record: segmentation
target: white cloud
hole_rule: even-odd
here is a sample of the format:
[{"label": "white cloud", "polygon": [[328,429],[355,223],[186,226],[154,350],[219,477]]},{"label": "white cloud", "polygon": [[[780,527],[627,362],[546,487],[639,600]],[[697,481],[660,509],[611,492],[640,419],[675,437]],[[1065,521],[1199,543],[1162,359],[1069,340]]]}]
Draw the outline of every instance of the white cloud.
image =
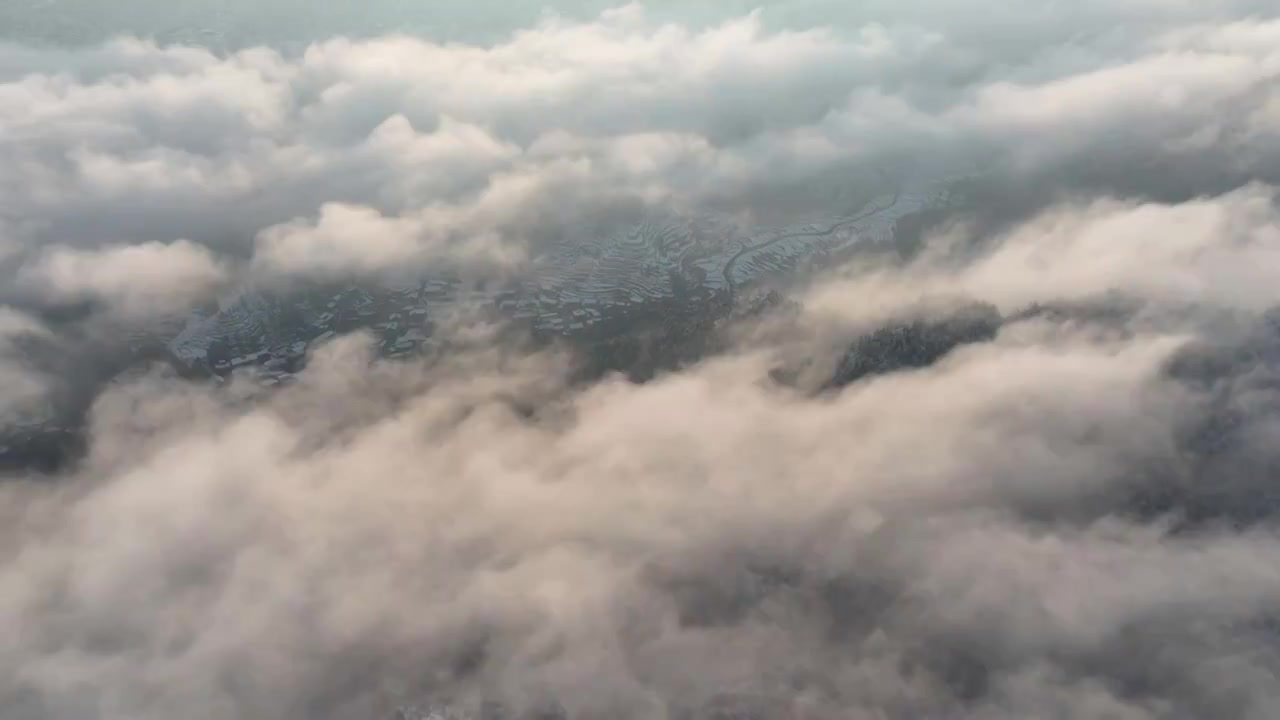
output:
[{"label": "white cloud", "polygon": [[[705,24],[630,7],[586,19],[553,18],[492,43],[434,42],[406,35],[324,39],[295,54],[261,47],[225,54],[130,39],[65,51],[0,44],[0,280],[37,308],[89,299],[131,319],[168,311],[240,281],[381,276],[443,265],[509,269],[579,232],[648,206],[764,217],[763,205],[799,206],[831,179],[912,158],[946,169],[982,163],[1008,185],[1044,186],[991,232],[979,206],[972,223],[941,228],[917,258],[839,268],[805,295],[805,311],[735,336],[724,352],[640,386],[613,378],[575,384],[566,358],[509,348],[493,333],[460,328],[454,352],[418,362],[378,362],[356,337],[321,346],[294,384],[270,393],[240,379],[219,390],[155,373],[95,387],[83,461],[48,478],[0,482],[0,627],[22,629],[0,645],[0,705],[20,718],[376,718],[410,698],[469,705],[494,696],[523,711],[557,699],[572,717],[661,717],[736,693],[788,717],[1276,717],[1274,610],[1280,605],[1280,552],[1271,491],[1280,438],[1274,287],[1280,278],[1275,36],[1280,25],[1249,2],[1030,3],[1004,9],[967,1],[793,5]],[[999,312],[994,335],[911,370],[873,375],[818,396],[767,379],[775,366],[830,370],[855,337],[903,318],[944,317],[961,303],[988,302]],[[0,311],[0,419],[43,400],[62,377],[23,341],[73,342],[95,318],[35,317]],[[912,354],[911,325],[887,339],[888,353]],[[795,23],[817,6],[830,26]]]},{"label": "white cloud", "polygon": [[184,240],[166,244],[155,242],[132,245],[117,245],[88,250],[59,247],[51,248],[34,263],[23,270],[22,279],[35,291],[57,301],[91,300],[104,302],[117,312],[130,317],[163,316],[184,310],[190,303],[206,298],[226,280],[228,274],[207,248]]},{"label": "white cloud", "polygon": [[323,206],[315,223],[301,220],[267,229],[259,237],[255,260],[266,272],[300,273],[321,277],[364,276],[372,272],[388,272],[411,263],[420,263],[423,256],[427,255],[432,241],[420,223],[408,218],[388,217],[371,208],[334,203]]},{"label": "white cloud", "polygon": [[53,379],[24,359],[21,346],[23,341],[32,339],[47,340],[53,336],[37,320],[11,308],[0,306],[0,387],[5,388],[0,395],[0,427],[38,423],[46,418],[49,412],[48,395]]},{"label": "white cloud", "polygon": [[[180,237],[207,244],[217,253],[243,254],[260,230],[301,217],[317,217],[325,203],[368,205],[384,214],[465,213],[480,197],[495,202],[512,180],[556,188],[556,199],[538,198],[541,208],[497,208],[492,223],[475,217],[468,229],[523,252],[548,234],[534,220],[555,214],[546,207],[587,208],[606,195],[691,209],[745,198],[848,167],[874,165],[904,152],[942,164],[979,162],[1046,171],[1066,160],[1110,156],[1120,142],[1129,156],[1162,157],[1182,146],[1187,161],[1272,178],[1279,163],[1267,146],[1275,53],[1265,41],[1276,22],[1265,20],[1176,25],[1153,16],[1144,36],[1121,52],[1107,43],[1079,46],[1065,36],[1043,49],[1088,55],[1087,60],[1032,66],[996,65],[950,78],[956,53],[973,53],[960,25],[949,34],[913,15],[910,22],[859,25],[859,31],[771,29],[758,14],[703,27],[660,21],[634,9],[585,21],[551,20],[490,46],[434,43],[407,36],[318,42],[298,56],[257,48],[219,57],[207,51],[124,40],[93,49],[36,53],[12,45],[0,48],[0,125],[5,130],[0,185],[9,197],[0,217],[22,226],[21,242],[93,244],[120,237],[168,243]],[[559,186],[567,166],[580,180]],[[1239,108],[1228,116],[1213,112],[1224,105]],[[89,58],[112,72],[92,70]]]},{"label": "white cloud", "polygon": [[[655,708],[704,706],[726,691],[769,697],[782,708],[904,716],[963,709],[987,718],[1065,704],[1148,718],[1175,707],[1192,714],[1273,710],[1269,634],[1249,629],[1280,602],[1280,540],[1268,525],[1175,532],[1168,519],[1144,518],[1132,497],[1163,487],[1190,513],[1198,496],[1165,473],[1190,473],[1197,483],[1243,482],[1234,492],[1258,492],[1248,471],[1195,476],[1183,430],[1205,413],[1203,392],[1171,378],[1167,369],[1202,328],[1191,316],[1162,327],[1124,321],[1122,331],[1049,317],[1007,323],[994,340],[959,349],[930,368],[870,378],[822,399],[762,382],[778,348],[750,346],[641,386],[614,380],[571,387],[560,357],[526,355],[484,342],[426,365],[374,362],[354,337],[323,347],[295,386],[254,399],[249,387],[220,392],[150,376],[108,389],[94,407],[91,456],[56,485],[7,485],[0,499],[12,559],[0,569],[0,621],[30,629],[0,653],[0,699],[35,716],[162,717],[194,707],[211,716],[378,717],[388,703],[431,697],[465,706],[485,695],[522,707],[556,697],[572,715],[644,716]],[[955,288],[1011,304],[1088,298],[1116,287],[1163,308],[1188,303],[1252,314],[1259,287],[1217,288],[1220,276],[1256,262],[1259,284],[1280,268],[1250,255],[1273,211],[1258,191],[1173,206],[1088,205],[1059,208],[1010,232],[990,254],[936,268],[925,288]],[[844,280],[849,297],[882,298],[882,314],[911,307],[914,297],[883,295],[893,283],[921,288],[918,267]],[[329,208],[327,225],[294,228],[311,243],[342,227],[396,238],[398,220],[351,208]],[[1202,668],[1226,647],[1254,655],[1255,672],[1228,682]],[[1135,647],[1177,650],[1157,667],[1135,664]],[[792,350],[823,352],[802,316]],[[511,401],[541,408],[533,420],[512,411]],[[1241,373],[1267,375],[1275,367],[1261,358]],[[1140,678],[1148,689],[1133,695],[1121,686]],[[1278,438],[1261,420],[1252,429]]]},{"label": "white cloud", "polygon": [[[1137,203],[1106,200],[1062,205],[1051,209],[997,238],[977,238],[970,227],[953,227],[937,238],[936,248],[919,258],[908,273],[877,272],[867,276],[855,271],[852,281],[821,284],[813,288],[808,301],[813,308],[836,314],[880,318],[885,311],[931,297],[964,297],[989,302],[1010,313],[1037,303],[1086,302],[1114,292],[1139,298],[1163,308],[1230,308],[1259,312],[1274,306],[1273,269],[1280,260],[1280,221],[1273,189],[1253,185],[1215,198],[1199,198],[1180,204]],[[974,246],[987,248],[972,256]]]}]

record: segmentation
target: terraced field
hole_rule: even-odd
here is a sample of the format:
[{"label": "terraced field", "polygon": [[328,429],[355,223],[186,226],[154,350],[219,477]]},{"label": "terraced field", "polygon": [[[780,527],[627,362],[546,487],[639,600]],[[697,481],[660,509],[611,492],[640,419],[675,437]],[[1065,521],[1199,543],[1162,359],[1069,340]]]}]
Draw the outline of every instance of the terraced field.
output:
[{"label": "terraced field", "polygon": [[224,301],[217,313],[191,318],[168,344],[173,354],[187,363],[223,370],[251,364],[288,367],[313,341],[359,327],[374,330],[390,354],[412,351],[430,338],[430,320],[445,305],[461,300],[493,306],[501,313],[545,333],[571,335],[673,301],[684,307],[733,301],[737,289],[748,284],[790,274],[806,261],[862,243],[891,240],[895,223],[904,216],[946,202],[947,181],[904,186],[885,185],[876,196],[851,204],[851,211],[790,226],[745,228],[724,217],[653,216],[611,234],[555,247],[516,285],[488,290],[468,290],[465,299],[456,280],[431,276],[412,288],[374,290],[352,287],[285,298],[247,291]]},{"label": "terraced field", "polygon": [[804,259],[839,250],[855,242],[876,242],[891,238],[897,219],[945,201],[945,183],[929,183],[909,188],[886,187],[884,192],[850,213],[788,227],[743,229],[729,222],[712,218],[688,219],[672,217],[656,218],[590,243],[560,248],[523,287],[518,314],[550,329],[574,330],[586,327],[633,304],[677,296],[693,301],[706,300],[726,292],[731,300],[737,286],[794,270]]}]

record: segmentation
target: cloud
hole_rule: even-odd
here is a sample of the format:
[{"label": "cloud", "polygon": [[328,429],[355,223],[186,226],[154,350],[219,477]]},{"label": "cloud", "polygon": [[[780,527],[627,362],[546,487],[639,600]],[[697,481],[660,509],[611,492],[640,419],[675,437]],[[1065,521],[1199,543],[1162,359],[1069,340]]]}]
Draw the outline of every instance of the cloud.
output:
[{"label": "cloud", "polygon": [[387,270],[414,261],[424,248],[420,236],[423,230],[411,220],[400,218],[389,218],[368,207],[337,204],[322,206],[320,215],[314,224],[304,221],[272,227],[260,235],[255,260],[268,268],[280,268],[286,271],[305,271],[322,277],[349,273],[362,274],[370,270]]},{"label": "cloud", "polygon": [[[382,717],[403,702],[436,702],[477,713],[481,699],[499,700],[519,714],[555,704],[570,716],[632,716],[737,705],[765,713],[907,717],[934,712],[1008,718],[1059,706],[1081,717],[1266,716],[1274,711],[1275,638],[1267,623],[1280,599],[1279,542],[1268,511],[1251,521],[1220,500],[1255,496],[1275,453],[1272,392],[1264,389],[1280,355],[1244,352],[1251,335],[1208,329],[1190,312],[1156,323],[1066,315],[1005,313],[996,337],[958,348],[928,367],[870,377],[818,399],[766,381],[780,347],[752,344],[642,385],[614,379],[575,387],[561,356],[523,353],[482,342],[424,364],[377,361],[356,336],[319,349],[297,384],[270,394],[238,381],[221,391],[154,374],[113,385],[95,403],[89,456],[56,484],[12,482],[3,488],[9,560],[0,571],[3,622],[27,629],[0,653],[0,699],[30,716],[163,717],[192,709],[209,716]],[[1196,307],[1234,312],[1275,343],[1253,289],[1170,292],[1159,279],[1172,271],[1204,289],[1221,273],[1251,264],[1260,228],[1271,222],[1265,194],[1252,191],[1178,206],[1067,205],[1001,237],[989,255],[963,256],[928,282],[1017,307],[1123,291],[1156,308]],[[1225,402],[1256,409],[1218,441],[1250,443],[1225,465],[1190,432]],[[1198,375],[1177,369],[1198,339],[1241,363]],[[909,267],[836,281],[873,298],[893,272],[904,286],[919,281]],[[1065,279],[1046,283],[1023,254],[1034,235]],[[821,353],[828,339],[802,330],[832,312],[819,306],[788,341]],[[1110,248],[1117,272],[1072,273],[1096,260],[1099,245]],[[911,309],[915,297],[880,306],[882,318]],[[1132,283],[1142,256],[1151,256],[1150,283]]]},{"label": "cloud", "polygon": [[[0,312],[0,420],[71,391],[84,407],[85,454],[38,478],[13,472],[0,483],[0,626],[18,629],[0,644],[0,705],[19,718],[383,718],[412,703],[483,717],[1016,717],[1123,718],[1276,717],[1280,559],[1273,472],[1280,465],[1277,170],[1275,14],[1263,3],[1090,2],[1001,9],[969,0],[954,3],[782,4],[754,14],[696,19],[632,6],[592,15],[586,3],[491,41],[441,42],[405,34],[326,38],[299,49],[210,50],[125,38],[79,49],[0,45],[0,280],[17,308]],[[839,213],[868,176],[905,188],[977,168],[969,204],[934,218],[918,248],[862,253],[791,289],[801,305],[735,325],[710,311],[693,361],[641,383],[583,373],[574,348],[521,345],[460,309],[435,349],[414,360],[382,361],[360,334],[316,345],[294,383],[268,390],[245,373],[215,384],[150,367],[119,374],[103,336],[226,290],[287,287],[286,279],[375,281],[434,270],[517,274],[557,249],[656,211],[765,223]],[[974,312],[983,332],[945,335]]]},{"label": "cloud", "polygon": [[207,248],[184,240],[171,243],[150,242],[141,244],[109,246],[88,250],[55,247],[46,252],[38,261],[22,270],[22,278],[36,292],[59,302],[97,301],[105,303],[115,311],[130,317],[161,317],[185,310],[191,304],[209,295],[225,281],[227,273]]},{"label": "cloud", "polygon": [[917,259],[906,274],[895,269],[865,274],[855,268],[856,282],[817,285],[807,300],[811,307],[849,316],[863,314],[878,319],[883,310],[932,296],[980,298],[1008,312],[1050,299],[1060,302],[1083,302],[1111,293],[1130,295],[1159,307],[1248,309],[1257,313],[1273,306],[1269,272],[1280,249],[1274,189],[1263,186],[1248,186],[1219,197],[1203,197],[1176,204],[1124,202],[1105,200],[1060,205],[994,239],[975,234],[974,228],[958,224],[939,237],[934,249]]},{"label": "cloud", "polygon": [[51,339],[51,333],[36,320],[11,308],[0,306],[0,382],[6,390],[0,396],[0,423],[5,427],[15,424],[37,422],[47,415],[47,394],[52,380],[31,363],[24,352],[24,346],[31,341],[39,342]]},{"label": "cloud", "polygon": [[[323,40],[295,53],[255,47],[228,54],[122,38],[94,48],[38,51],[10,44],[0,49],[0,97],[3,101],[5,219],[19,243],[91,245],[188,239],[240,260],[253,253],[253,238],[269,226],[320,216],[327,203],[366,206],[388,217],[430,212],[471,216],[463,230],[517,254],[535,255],[599,207],[659,206],[684,211],[759,212],[763,206],[802,207],[816,185],[848,182],[871,167],[896,169],[904,158],[965,172],[977,165],[1063,180],[1088,169],[1088,182],[1132,194],[1150,193],[1170,176],[1187,177],[1191,194],[1225,192],[1242,177],[1275,181],[1273,49],[1274,19],[1243,20],[1228,3],[1198,14],[1159,7],[1124,45],[1053,33],[1039,18],[1017,17],[1046,36],[1038,49],[984,57],[966,25],[936,26],[909,10],[889,24],[847,24],[815,29],[776,28],[761,13],[688,26],[634,6],[586,20],[548,19],[489,45],[444,44],[407,36]],[[548,188],[545,195],[510,194],[513,187]],[[1098,7],[1099,26],[1119,11]],[[963,56],[971,58],[966,72],[951,76]],[[1073,59],[1049,62],[1054,53],[1074,53]],[[613,209],[614,223],[630,217]]]}]

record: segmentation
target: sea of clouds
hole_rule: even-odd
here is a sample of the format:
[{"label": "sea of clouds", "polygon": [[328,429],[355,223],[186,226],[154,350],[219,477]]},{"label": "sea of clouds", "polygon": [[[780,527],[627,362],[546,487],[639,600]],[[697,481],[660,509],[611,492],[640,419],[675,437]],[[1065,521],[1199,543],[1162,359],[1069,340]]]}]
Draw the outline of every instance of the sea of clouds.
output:
[{"label": "sea of clouds", "polygon": [[[470,716],[605,718],[931,718],[1119,720],[1280,717],[1280,20],[1270,2],[1164,0],[850,3],[794,0],[762,9],[580,4],[494,26],[493,37],[329,31],[299,46],[171,44],[129,33],[75,45],[37,36],[0,41],[0,423],[29,423],[69,386],[81,387],[117,327],[155,322],[234,291],[299,281],[381,280],[442,267],[476,278],[517,275],[555,243],[662,208],[764,221],[814,210],[812,198],[872,167],[902,180],[980,170],[984,189],[904,259],[854,261],[792,291],[798,310],[733,329],[724,351],[648,382],[575,382],[571,356],[512,342],[500,327],[446,323],[450,352],[408,363],[379,360],[359,333],[316,349],[296,384],[269,392],[244,379],[216,387],[156,369],[93,384],[84,457],[51,474],[17,473],[0,484],[0,715],[18,720],[292,718],[382,720],[400,706],[445,707]],[[801,364],[821,376],[857,338],[888,324],[945,318],[976,303],[995,312],[995,332],[924,367],[870,375],[836,390],[775,381],[777,367]]]}]

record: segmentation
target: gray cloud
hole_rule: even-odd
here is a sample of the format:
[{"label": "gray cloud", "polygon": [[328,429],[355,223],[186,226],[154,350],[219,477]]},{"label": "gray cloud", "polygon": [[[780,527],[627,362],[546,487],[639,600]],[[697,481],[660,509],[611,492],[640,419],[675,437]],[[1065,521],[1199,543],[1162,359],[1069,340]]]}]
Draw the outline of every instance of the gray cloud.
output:
[{"label": "gray cloud", "polygon": [[[357,340],[329,347],[295,386],[251,404],[168,380],[144,379],[106,392],[95,411],[92,454],[64,487],[10,485],[5,506],[24,510],[5,530],[16,553],[3,572],[7,622],[29,628],[4,654],[6,704],[36,716],[163,716],[190,709],[209,715],[377,716],[385,704],[417,695],[466,704],[484,695],[522,706],[555,697],[572,716],[643,716],[669,705],[701,707],[723,692],[756,694],[826,714],[907,716],[943,710],[1001,717],[1068,702],[1089,718],[1109,711],[1266,716],[1271,684],[1244,674],[1228,690],[1198,666],[1225,651],[1264,653],[1237,662],[1264,671],[1273,641],[1262,626],[1280,599],[1274,534],[1266,525],[1242,533],[1210,528],[1186,537],[1123,512],[1143,469],[1176,467],[1178,425],[1196,415],[1198,398],[1163,373],[1183,340],[1151,335],[1111,341],[1045,324],[1014,325],[990,343],[961,351],[934,368],[862,382],[823,403],[762,384],[765,357],[747,352],[641,386],[613,381],[577,391],[556,388],[556,359],[505,360],[488,350],[443,366],[370,365]],[[1128,668],[1134,642],[1179,650],[1158,667]],[[562,410],[535,422],[514,414],[507,401],[523,397]]]},{"label": "gray cloud", "polygon": [[[964,170],[980,165],[1003,171],[1111,187],[1124,194],[1158,191],[1161,177],[1195,177],[1182,193],[1224,192],[1245,178],[1275,180],[1275,21],[1232,19],[1226,5],[1180,26],[1156,13],[1121,50],[1101,39],[1056,38],[1041,53],[1070,50],[1080,56],[1073,62],[1001,65],[996,62],[961,79],[944,76],[968,37],[908,23],[827,30],[771,30],[759,15],[699,28],[659,21],[634,6],[583,22],[552,20],[490,46],[442,45],[408,37],[324,41],[297,55],[256,48],[222,56],[199,48],[162,47],[130,39],[87,50],[35,51],[11,44],[0,50],[4,98],[6,220],[21,243],[87,245],[195,240],[221,254],[248,257],[261,230],[300,218],[318,218],[327,203],[366,205],[385,215],[433,216],[433,233],[420,244],[485,242],[503,250],[543,245],[610,203],[749,213],[771,206],[802,206],[816,182],[850,183],[872,166],[895,168],[903,160]],[[341,251],[330,258],[313,255],[301,269],[321,270],[347,261]],[[439,254],[413,253],[423,263]]]},{"label": "gray cloud", "polygon": [[110,246],[89,250],[55,248],[21,271],[21,276],[31,290],[55,301],[72,302],[87,300],[104,302],[117,312],[130,317],[160,316],[184,310],[193,300],[205,297],[225,281],[227,272],[205,247],[183,240],[167,243],[152,242],[133,245]]},{"label": "gray cloud", "polygon": [[[526,718],[556,709],[569,717],[1131,718],[1276,717],[1280,556],[1273,473],[1280,464],[1277,169],[1277,21],[1249,2],[1027,4],[995,13],[987,2],[894,4],[782,3],[754,16],[673,19],[667,6],[548,20],[492,42],[441,44],[405,35],[326,39],[298,52],[255,47],[227,53],[126,38],[78,50],[0,45],[0,266],[17,309],[0,314],[0,414],[6,419],[71,381],[88,410],[85,456],[49,476],[8,478],[0,490],[0,626],[18,629],[0,643],[0,705],[16,718],[384,718],[410,703]],[[570,351],[522,346],[459,307],[441,352],[408,363],[379,360],[358,334],[319,346],[294,384],[268,391],[244,375],[216,387],[157,369],[118,376],[106,357],[83,357],[122,322],[163,314],[241,283],[381,277],[438,266],[513,273],[553,243],[625,222],[652,208],[764,222],[854,200],[862,177],[963,172],[982,168],[970,206],[942,218],[910,253],[864,253],[793,292],[802,305],[728,329],[698,362],[638,385],[613,376],[582,382]],[[970,312],[984,332],[923,342]],[[87,320],[60,307],[81,300],[110,310]]]},{"label": "gray cloud", "polygon": [[[162,717],[185,711],[207,716],[378,717],[399,703],[428,698],[466,708],[488,697],[524,713],[553,702],[573,717],[642,716],[735,703],[771,715],[1015,717],[1054,709],[1068,717],[1268,717],[1274,710],[1275,637],[1270,622],[1280,600],[1279,543],[1270,516],[1233,526],[1230,507],[1187,527],[1178,518],[1208,509],[1200,492],[1247,499],[1278,446],[1258,374],[1272,375],[1279,355],[1240,356],[1238,368],[1196,373],[1187,352],[1249,347],[1249,336],[1208,330],[1183,305],[1261,318],[1251,292],[1175,293],[1093,271],[1096,228],[1126,227],[1108,238],[1120,268],[1136,273],[1152,235],[1172,245],[1149,266],[1155,280],[1174,269],[1205,288],[1218,272],[1251,265],[1258,237],[1231,224],[1186,222],[1198,214],[1269,223],[1249,193],[1166,208],[1065,206],[1013,232],[989,257],[935,273],[927,286],[964,288],[980,300],[1002,300],[1005,286],[966,282],[996,265],[1023,305],[1074,298],[1063,284],[1036,282],[1020,238],[1066,226],[1052,252],[1061,277],[1083,296],[1115,286],[1143,301],[1148,311],[1115,327],[1074,316],[1007,316],[996,338],[958,349],[930,367],[868,378],[819,400],[764,381],[781,347],[756,344],[643,385],[613,380],[573,389],[562,358],[502,350],[484,341],[425,365],[375,362],[357,337],[321,349],[298,385],[265,395],[250,384],[215,391],[152,375],[115,386],[95,404],[90,455],[57,485],[16,483],[4,489],[10,559],[0,574],[6,625],[28,628],[1,655],[4,701],[33,717]],[[1185,434],[1221,401],[1251,405],[1258,414],[1233,431],[1253,454],[1229,453],[1245,467],[1216,463]],[[910,267],[835,281],[844,291],[882,298],[880,318],[909,311],[917,300],[883,293],[889,274],[912,286],[922,271]],[[826,340],[801,331],[786,341],[818,353]],[[1166,492],[1166,506],[1151,516],[1142,499],[1150,489]],[[1221,260],[1203,263],[1199,242],[1221,249]],[[832,310],[815,303],[813,323],[832,323]],[[521,404],[541,408],[532,419],[515,410]],[[857,313],[840,322],[876,323]]]},{"label": "gray cloud", "polygon": [[47,391],[52,379],[27,360],[24,346],[33,341],[39,343],[51,339],[50,333],[34,319],[9,307],[0,306],[0,382],[6,390],[0,397],[0,422],[5,426],[15,423],[27,423],[39,421],[47,416]]}]

